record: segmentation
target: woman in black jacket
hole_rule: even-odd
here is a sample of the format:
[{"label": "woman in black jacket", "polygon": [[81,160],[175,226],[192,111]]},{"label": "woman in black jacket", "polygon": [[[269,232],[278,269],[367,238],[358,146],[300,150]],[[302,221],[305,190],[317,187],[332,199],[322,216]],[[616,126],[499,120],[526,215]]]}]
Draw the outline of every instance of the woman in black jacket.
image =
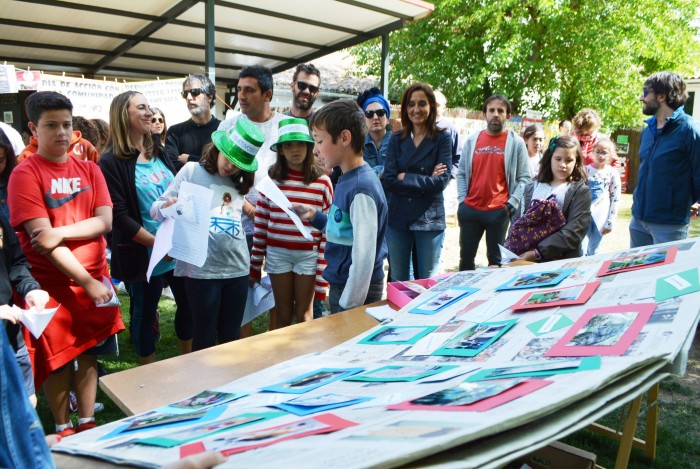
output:
[{"label": "woman in black jacket", "polygon": [[106,180],[114,207],[113,214],[112,251],[111,270],[113,275],[126,283],[130,296],[130,334],[142,365],[155,361],[155,347],[156,337],[153,324],[157,322],[157,306],[166,280],[171,288],[177,305],[175,326],[182,354],[191,350],[191,322],[182,280],[173,276],[174,260],[163,259],[154,269],[150,282],[146,282],[146,272],[157,229],[161,225],[150,217],[150,207],[157,197],[165,191],[174,177],[174,167],[160,146],[155,146],[151,135],[152,113],[144,96],[138,92],[128,91],[115,97],[110,106],[110,139],[105,152],[100,159],[100,165]]},{"label": "woman in black jacket", "polygon": [[418,82],[409,86],[404,92],[401,103],[402,130],[392,135],[386,154],[383,184],[388,204],[388,224],[386,236],[389,253],[391,279],[395,281],[408,280],[410,275],[411,253],[414,243],[417,263],[417,272],[413,272],[415,278],[428,278],[438,273],[440,258],[446,225],[443,192],[450,180],[451,154],[451,141],[449,133],[436,126],[437,106],[434,94],[430,85]]}]

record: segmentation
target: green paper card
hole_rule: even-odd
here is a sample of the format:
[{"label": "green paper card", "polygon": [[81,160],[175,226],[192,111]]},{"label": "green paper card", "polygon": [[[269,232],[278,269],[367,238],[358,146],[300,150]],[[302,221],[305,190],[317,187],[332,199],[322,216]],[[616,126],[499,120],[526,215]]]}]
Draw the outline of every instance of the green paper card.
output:
[{"label": "green paper card", "polygon": [[471,382],[495,379],[538,377],[592,370],[599,369],[601,365],[601,356],[591,356],[570,360],[557,360],[498,368],[482,370],[468,377],[465,381]]},{"label": "green paper card", "polygon": [[383,327],[364,338],[357,343],[362,344],[375,345],[396,344],[414,344],[420,339],[437,329],[437,326],[383,326]]},{"label": "green paper card", "polygon": [[700,291],[700,282],[697,268],[692,269],[661,278],[656,281],[655,300],[657,302],[663,301],[672,298],[695,292]]},{"label": "green paper card", "polygon": [[390,382],[408,382],[415,381],[446,371],[459,367],[455,365],[408,365],[404,366],[398,365],[390,365],[349,377],[344,379],[344,381]]},{"label": "green paper card", "polygon": [[569,326],[573,324],[573,321],[563,314],[555,314],[548,318],[545,318],[534,322],[526,326],[535,336],[540,336]]}]

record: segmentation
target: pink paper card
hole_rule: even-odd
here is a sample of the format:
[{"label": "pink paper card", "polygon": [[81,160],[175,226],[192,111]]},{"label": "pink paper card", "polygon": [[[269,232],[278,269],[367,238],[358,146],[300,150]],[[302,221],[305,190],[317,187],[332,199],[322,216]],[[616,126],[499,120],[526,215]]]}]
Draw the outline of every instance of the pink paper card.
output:
[{"label": "pink paper card", "polygon": [[678,250],[677,246],[664,248],[651,251],[647,251],[640,253],[612,259],[603,263],[597,275],[599,277],[630,271],[673,263]]},{"label": "pink paper card", "polygon": [[512,310],[521,310],[583,304],[587,302],[601,283],[600,281],[583,284],[545,290],[538,290],[530,291],[511,307]]},{"label": "pink paper card", "polygon": [[549,357],[574,356],[578,357],[589,356],[620,356],[624,354],[636,338],[656,308],[657,303],[639,303],[589,309],[573,324],[565,334],[544,356]]},{"label": "pink paper card", "polygon": [[387,409],[392,410],[408,410],[461,411],[484,412],[528,394],[546,386],[552,383],[552,381],[537,379],[527,379],[499,394],[467,405],[443,406],[413,404],[411,400],[388,406]]},{"label": "pink paper card", "polygon": [[216,438],[184,445],[180,447],[180,458],[207,450],[218,451],[227,456],[279,443],[283,441],[295,439],[317,434],[329,433],[357,425],[357,423],[343,419],[332,414],[328,413],[281,425],[255,430],[232,432],[220,434]]}]

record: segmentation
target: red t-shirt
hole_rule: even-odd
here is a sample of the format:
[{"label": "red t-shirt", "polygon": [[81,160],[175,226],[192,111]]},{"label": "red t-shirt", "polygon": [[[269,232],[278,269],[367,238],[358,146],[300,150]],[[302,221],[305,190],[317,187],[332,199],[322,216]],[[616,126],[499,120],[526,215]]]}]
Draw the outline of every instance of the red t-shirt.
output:
[{"label": "red t-shirt", "polygon": [[[108,337],[125,329],[117,306],[97,307],[84,289],[62,273],[45,257],[39,254],[31,247],[30,238],[23,225],[26,221],[38,218],[48,218],[53,228],[73,224],[93,217],[96,207],[112,205],[103,175],[96,164],[71,158],[61,163],[52,162],[35,154],[30,156],[14,170],[10,177],[8,191],[12,225],[18,232],[24,253],[32,266],[32,274],[51,297],[47,309],[60,306],[40,337],[35,339],[25,328],[24,337],[33,363],[35,386],[40,387],[47,375]],[[91,239],[68,241],[64,243],[94,279],[110,278],[105,256],[105,241],[103,235]]]},{"label": "red t-shirt", "polygon": [[488,211],[502,209],[505,205],[509,197],[505,169],[505,149],[508,132],[504,132],[498,136],[492,136],[485,132],[481,132],[477,140],[472,160],[472,168],[468,192],[464,200],[465,204],[476,210]]},{"label": "red t-shirt", "polygon": [[[32,248],[30,243],[31,239],[23,226],[24,222],[37,218],[48,218],[53,227],[59,227],[76,223],[93,217],[95,208],[102,206],[113,207],[103,174],[97,165],[88,161],[79,161],[71,157],[61,163],[52,162],[35,154],[28,158],[12,172],[9,182],[8,191],[12,225],[18,233],[24,253],[32,266],[32,275],[39,280],[43,278],[54,280],[66,277],[47,258],[41,255]],[[65,243],[77,259],[93,277],[98,277],[106,264],[105,251],[106,243],[103,235],[87,240],[72,240]]]}]

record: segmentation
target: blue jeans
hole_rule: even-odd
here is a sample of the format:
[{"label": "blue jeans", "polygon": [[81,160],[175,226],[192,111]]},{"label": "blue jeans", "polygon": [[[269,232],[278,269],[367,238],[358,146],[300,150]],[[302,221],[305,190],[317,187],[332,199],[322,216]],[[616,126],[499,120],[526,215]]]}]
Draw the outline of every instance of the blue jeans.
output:
[{"label": "blue jeans", "polygon": [[632,217],[629,227],[630,237],[630,246],[631,248],[687,239],[689,224],[674,225],[645,222]]},{"label": "blue jeans", "polygon": [[25,389],[15,357],[4,330],[0,330],[0,386],[2,390],[0,394],[0,467],[34,469],[55,468],[54,463],[44,437],[44,432],[36,412],[27,398]]},{"label": "blue jeans", "polygon": [[410,279],[412,245],[415,243],[417,270],[414,274],[415,278],[420,279],[428,278],[437,274],[440,266],[440,258],[445,234],[444,230],[426,231],[400,230],[387,226],[386,238],[389,254],[391,281],[404,281]]},{"label": "blue jeans", "polygon": [[185,284],[192,317],[193,329],[192,351],[203,349],[235,340],[240,339],[240,329],[245,310],[248,288],[249,275],[226,279],[198,279],[185,277]]},{"label": "blue jeans", "polygon": [[[329,305],[331,314],[334,314],[346,310],[340,306],[339,301],[343,293],[346,284],[331,284],[329,290]],[[381,300],[384,292],[384,280],[374,282],[370,283],[364,305],[370,304]]]},{"label": "blue jeans", "polygon": [[591,256],[596,255],[603,238],[603,236],[593,221],[591,221],[588,231],[581,244],[583,255],[587,256]]}]

